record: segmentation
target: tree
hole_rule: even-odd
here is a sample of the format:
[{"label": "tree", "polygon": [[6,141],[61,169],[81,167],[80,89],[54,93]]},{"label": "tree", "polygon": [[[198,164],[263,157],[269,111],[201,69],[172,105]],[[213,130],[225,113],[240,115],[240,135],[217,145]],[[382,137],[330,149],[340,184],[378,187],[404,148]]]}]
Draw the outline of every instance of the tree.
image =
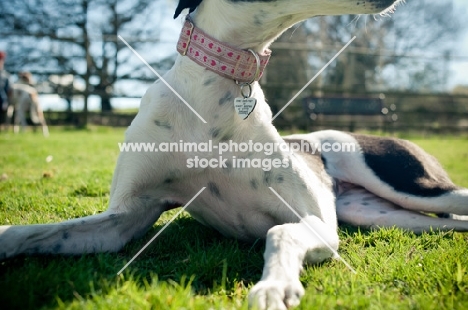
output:
[{"label": "tree", "polygon": [[[272,62],[268,67],[267,75],[264,83],[267,90],[267,98],[276,103],[279,92],[297,90],[305,84],[304,80],[305,64],[316,73],[330,59],[355,35],[357,39],[321,74],[310,88],[321,89],[329,93],[361,93],[394,89],[418,91],[433,90],[445,90],[449,74],[448,67],[453,47],[462,29],[462,15],[455,12],[451,0],[441,0],[439,1],[410,1],[398,7],[396,12],[389,17],[381,16],[357,16],[351,15],[318,17],[307,20],[298,29],[287,32],[272,47],[273,51]],[[292,85],[291,72],[296,72],[299,85]],[[434,55],[443,55],[438,59],[434,59]],[[311,73],[307,72],[307,80],[311,78]],[[276,93],[269,90],[276,87]],[[316,96],[322,92],[315,90]],[[284,66],[290,64],[289,68]]]},{"label": "tree", "polygon": [[[296,27],[287,31],[276,41],[272,47],[272,55],[263,77],[260,81],[263,85],[265,95],[274,115],[299,91],[302,86],[306,84],[309,78],[308,69],[309,68],[308,57],[309,53],[305,50],[287,48],[291,43],[302,42],[308,38],[304,27]],[[290,108],[280,114],[276,123],[293,118],[294,108]]]},{"label": "tree", "polygon": [[[398,7],[396,13],[389,18],[378,16],[374,18],[367,16],[362,17],[354,16],[330,16],[309,20],[306,24],[306,29],[310,36],[320,38],[322,45],[336,48],[329,48],[329,58],[355,34],[357,38],[350,47],[337,60],[332,69],[326,71],[324,75],[325,84],[331,89],[358,92],[388,88],[403,88],[415,90],[427,84],[421,78],[437,85],[445,85],[447,77],[446,58],[438,62],[423,62],[424,54],[430,53],[441,55],[450,55],[453,44],[459,35],[462,23],[461,18],[454,10],[453,0],[442,0],[438,1],[409,1],[405,4]],[[366,24],[358,28],[353,26],[362,20]],[[434,72],[444,72],[434,76]],[[410,55],[422,55],[419,58]],[[405,78],[400,77],[404,74]]]},{"label": "tree", "polygon": [[[159,29],[157,21],[163,16],[155,16],[153,7],[158,3],[152,0],[53,0],[49,1],[29,0],[16,0],[8,3],[2,2],[0,9],[4,17],[0,22],[0,35],[8,41],[9,60],[7,69],[14,72],[26,69],[45,79],[52,74],[57,75],[71,74],[85,85],[83,93],[85,100],[85,112],[87,108],[87,99],[90,93],[100,96],[102,111],[112,110],[111,100],[116,82],[131,79],[147,79],[151,77],[145,69],[145,65],[135,59],[133,55],[118,38],[118,34],[130,42],[135,49],[143,49],[144,45],[153,44],[159,40]],[[153,67],[159,67],[157,58],[149,56],[148,61]],[[167,60],[163,64],[167,68]]]}]

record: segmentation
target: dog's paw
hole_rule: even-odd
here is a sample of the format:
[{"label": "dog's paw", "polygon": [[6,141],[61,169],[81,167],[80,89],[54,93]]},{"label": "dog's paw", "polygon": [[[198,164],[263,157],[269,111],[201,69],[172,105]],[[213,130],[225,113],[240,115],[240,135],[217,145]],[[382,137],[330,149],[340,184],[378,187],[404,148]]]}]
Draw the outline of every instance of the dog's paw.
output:
[{"label": "dog's paw", "polygon": [[304,295],[304,289],[299,280],[295,281],[273,281],[260,281],[252,288],[249,294],[249,307],[261,310],[284,310],[299,305],[301,297]]}]

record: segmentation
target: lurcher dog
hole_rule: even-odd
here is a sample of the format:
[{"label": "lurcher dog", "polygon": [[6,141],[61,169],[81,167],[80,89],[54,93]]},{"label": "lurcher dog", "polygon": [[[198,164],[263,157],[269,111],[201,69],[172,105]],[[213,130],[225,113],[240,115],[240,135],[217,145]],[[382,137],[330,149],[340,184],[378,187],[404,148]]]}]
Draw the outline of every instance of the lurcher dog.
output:
[{"label": "lurcher dog", "polygon": [[42,128],[43,135],[47,137],[50,134],[44,116],[39,100],[37,89],[26,84],[14,84],[12,87],[12,104],[8,107],[7,116],[8,122],[13,124],[14,133],[18,133],[22,130],[24,130],[28,124],[27,120],[29,115],[30,120],[34,126],[41,126]]},{"label": "lurcher dog", "polygon": [[[249,301],[260,309],[284,309],[298,304],[304,291],[298,277],[304,262],[320,262],[335,255],[338,248],[337,219],[347,223],[369,227],[398,227],[419,232],[434,229],[467,231],[468,222],[446,218],[429,217],[422,212],[468,215],[468,190],[455,186],[437,161],[418,147],[407,141],[330,131],[281,137],[271,122],[272,115],[257,81],[268,61],[268,47],[284,30],[302,20],[319,15],[390,13],[399,1],[389,0],[270,0],[181,0],[174,17],[187,7],[191,13],[185,22],[177,47],[180,54],[171,70],[151,87],[142,99],[140,111],[126,132],[125,143],[156,143],[160,146],[175,143],[212,143],[210,151],[193,148],[170,152],[123,151],[119,156],[112,184],[109,209],[103,213],[55,224],[0,227],[0,257],[4,259],[23,253],[75,254],[116,251],[132,239],[142,235],[164,211],[188,204],[187,210],[194,218],[227,236],[247,241],[266,238],[265,263],[262,277],[250,292]],[[272,149],[266,145],[282,145],[286,142],[301,146],[294,151],[281,147]],[[201,158],[214,164],[221,155],[226,158],[219,167],[203,166]],[[334,145],[355,145],[349,152],[339,151]],[[313,152],[302,148],[323,146]],[[243,160],[243,167],[237,166],[239,158]],[[253,151],[240,148],[253,146]],[[244,164],[250,160],[250,169]]]}]

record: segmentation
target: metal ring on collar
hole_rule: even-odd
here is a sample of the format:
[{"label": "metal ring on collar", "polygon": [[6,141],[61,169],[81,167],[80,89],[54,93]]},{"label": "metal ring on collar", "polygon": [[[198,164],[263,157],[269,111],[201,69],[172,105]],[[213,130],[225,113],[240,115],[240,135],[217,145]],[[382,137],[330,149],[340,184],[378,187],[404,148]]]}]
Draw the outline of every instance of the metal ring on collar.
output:
[{"label": "metal ring on collar", "polygon": [[254,56],[256,60],[256,66],[257,64],[256,72],[254,76],[252,81],[249,83],[247,84],[251,84],[255,82],[259,78],[260,74],[260,59],[258,54],[251,49],[248,49],[248,51],[252,53]]},{"label": "metal ring on collar", "polygon": [[[242,96],[243,96],[245,100],[245,98],[250,98],[252,94],[252,88],[251,84],[247,83],[242,83],[240,84],[239,84]],[[244,94],[244,87],[247,86],[248,88],[248,95]]]},{"label": "metal ring on collar", "polygon": [[248,49],[248,51],[252,53],[256,60],[256,66],[257,64],[256,72],[254,75],[253,79],[249,82],[240,83],[238,80],[235,80],[236,84],[239,85],[247,84],[249,85],[254,83],[259,78],[261,69],[260,66],[260,59],[257,53],[252,50],[253,49]]}]

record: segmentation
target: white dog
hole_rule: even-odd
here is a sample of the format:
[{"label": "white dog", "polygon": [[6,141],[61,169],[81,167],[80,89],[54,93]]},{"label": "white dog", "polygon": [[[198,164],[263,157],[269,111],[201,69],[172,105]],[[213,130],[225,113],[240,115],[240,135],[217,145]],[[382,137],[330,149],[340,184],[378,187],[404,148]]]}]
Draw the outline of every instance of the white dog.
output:
[{"label": "white dog", "polygon": [[[149,89],[142,99],[140,111],[126,132],[126,143],[156,143],[160,145],[187,143],[212,143],[211,153],[192,148],[185,152],[122,152],[118,160],[111,189],[109,209],[100,214],[55,224],[0,227],[0,257],[7,258],[23,253],[78,254],[120,250],[124,244],[146,232],[164,211],[188,204],[187,211],[201,223],[215,228],[226,236],[248,241],[266,237],[265,265],[261,280],[251,290],[249,300],[260,309],[285,309],[298,304],[304,291],[298,277],[304,262],[320,262],[335,255],[338,248],[337,220],[367,227],[399,227],[419,232],[434,229],[467,231],[468,222],[427,216],[419,211],[468,215],[468,190],[455,186],[435,159],[410,142],[389,138],[383,138],[332,131],[281,137],[271,122],[272,115],[257,81],[268,61],[268,46],[284,31],[301,20],[318,15],[359,14],[390,12],[396,3],[392,0],[180,0],[175,17],[186,7],[193,13],[185,22],[178,45],[180,55],[172,69]],[[249,151],[234,148],[235,144],[247,146],[281,145],[286,141],[304,148],[321,145],[322,152],[298,150],[294,152],[281,148],[269,152]],[[197,166],[193,160],[198,157],[214,163],[221,156],[228,159],[218,168]],[[355,145],[349,152],[334,152],[334,145]],[[238,159],[252,163],[252,168],[238,168]],[[271,169],[253,168],[254,164],[271,165]],[[207,122],[202,121],[194,111]]]},{"label": "white dog", "polygon": [[27,119],[28,115],[35,126],[40,124],[44,136],[49,136],[49,131],[43,113],[41,106],[38,99],[38,94],[36,89],[26,84],[14,84],[12,87],[12,104],[8,107],[7,116],[8,122],[13,123],[15,133],[19,133],[20,129],[24,129],[27,125]]}]

